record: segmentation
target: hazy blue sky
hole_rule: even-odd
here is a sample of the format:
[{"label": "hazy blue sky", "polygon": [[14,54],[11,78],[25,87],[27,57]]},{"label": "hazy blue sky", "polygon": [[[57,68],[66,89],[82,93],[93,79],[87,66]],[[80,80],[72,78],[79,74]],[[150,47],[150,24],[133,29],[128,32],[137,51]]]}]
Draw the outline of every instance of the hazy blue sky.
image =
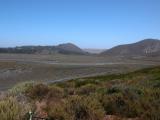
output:
[{"label": "hazy blue sky", "polygon": [[160,0],[0,0],[0,46],[3,47],[11,46],[30,45],[53,45],[61,43],[72,42],[83,48],[109,48],[113,46],[118,44],[131,43],[146,38],[160,38]]}]

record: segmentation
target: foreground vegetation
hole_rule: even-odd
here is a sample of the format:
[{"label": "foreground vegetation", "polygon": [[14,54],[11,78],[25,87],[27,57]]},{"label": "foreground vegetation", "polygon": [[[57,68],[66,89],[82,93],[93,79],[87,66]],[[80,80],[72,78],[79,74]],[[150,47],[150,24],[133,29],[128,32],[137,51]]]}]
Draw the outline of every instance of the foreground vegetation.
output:
[{"label": "foreground vegetation", "polygon": [[24,83],[16,86],[12,89],[7,92],[5,96],[0,98],[0,116],[2,116],[3,120],[18,120],[27,119],[28,116],[27,111],[32,110],[36,116],[45,117],[51,120],[104,120],[107,115],[114,115],[116,120],[124,120],[129,118],[141,120],[160,120],[160,67],[155,67],[153,68],[149,68],[125,74],[116,74],[103,76],[91,77],[73,80],[47,85],[39,83]]}]

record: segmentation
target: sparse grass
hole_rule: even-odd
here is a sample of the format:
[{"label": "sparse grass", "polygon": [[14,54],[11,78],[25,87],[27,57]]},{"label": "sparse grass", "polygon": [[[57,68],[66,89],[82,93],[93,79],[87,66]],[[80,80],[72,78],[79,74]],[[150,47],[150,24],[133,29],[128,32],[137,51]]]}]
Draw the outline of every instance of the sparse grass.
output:
[{"label": "sparse grass", "polygon": [[0,68],[3,69],[12,69],[10,68],[14,69],[16,66],[16,62],[12,61],[12,62],[1,61],[0,64]]}]

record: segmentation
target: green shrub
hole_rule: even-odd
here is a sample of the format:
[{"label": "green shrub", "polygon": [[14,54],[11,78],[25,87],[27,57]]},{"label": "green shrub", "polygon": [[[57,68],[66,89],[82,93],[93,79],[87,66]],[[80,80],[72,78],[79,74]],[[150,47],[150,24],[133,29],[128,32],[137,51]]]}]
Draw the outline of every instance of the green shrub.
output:
[{"label": "green shrub", "polygon": [[141,107],[139,101],[134,100],[130,99],[126,96],[122,95],[122,93],[116,93],[118,94],[106,95],[105,95],[100,98],[99,96],[100,102],[101,100],[102,105],[104,108],[106,112],[106,114],[116,115],[124,117],[137,117],[141,115],[142,108]]},{"label": "green shrub", "polygon": [[107,94],[109,94],[120,93],[122,90],[122,86],[118,85],[114,85],[116,86],[113,86],[107,89]]},{"label": "green shrub", "polygon": [[83,86],[87,84],[96,84],[96,86],[99,82],[99,80],[91,79],[79,79],[74,81],[75,83],[75,87],[77,88]]},{"label": "green shrub", "polygon": [[55,85],[62,88],[74,88],[75,86],[75,80],[69,80],[71,81],[59,82],[52,85]]},{"label": "green shrub", "polygon": [[64,96],[67,97],[71,95],[75,95],[75,93],[76,89],[71,87],[72,88],[65,88],[64,91]]},{"label": "green shrub", "polygon": [[56,101],[49,103],[49,104],[46,109],[46,113],[47,112],[50,119],[51,120],[67,120],[67,119],[69,116],[68,117],[65,109],[65,103],[60,100],[61,101],[58,101],[54,102]]},{"label": "green shrub", "polygon": [[14,95],[22,94],[26,92],[28,90],[33,87],[34,83],[32,82],[22,82],[24,83],[20,83],[14,86],[13,88],[9,90],[9,94]]},{"label": "green shrub", "polygon": [[90,93],[94,93],[96,89],[97,86],[92,84],[87,84],[83,86],[82,86],[79,88],[78,89],[76,93],[80,95],[89,95]]},{"label": "green shrub", "polygon": [[3,120],[22,120],[26,112],[29,112],[27,111],[31,108],[25,104],[25,105],[21,103],[18,102],[15,98],[11,97],[5,99],[1,101],[0,102],[0,119]]},{"label": "green shrub", "polygon": [[72,96],[60,102],[52,102],[52,104],[49,104],[48,109],[47,107],[48,114],[51,120],[101,120],[103,119],[105,115],[104,116],[104,111],[99,102],[93,98],[89,97],[84,97],[76,96]]},{"label": "green shrub", "polygon": [[49,87],[49,90],[47,94],[46,95],[48,100],[54,98],[58,98],[59,99],[63,97],[64,97],[64,90],[61,88],[57,86],[51,86],[53,87]]},{"label": "green shrub", "polygon": [[69,113],[70,119],[71,120],[102,120],[104,117],[104,112],[103,108],[102,108],[100,103],[95,99],[90,97],[84,97],[76,96],[72,96],[67,99],[66,106],[67,104],[66,108],[68,115]]},{"label": "green shrub", "polygon": [[36,85],[31,88],[27,90],[25,94],[26,94],[26,96],[34,100],[41,100],[45,98],[49,91],[49,87],[46,85],[42,84],[38,84]]},{"label": "green shrub", "polygon": [[144,120],[160,120],[160,109],[156,110],[158,109],[154,109],[152,108],[150,109],[145,109],[147,110],[143,113],[145,114],[142,114],[141,118]]}]

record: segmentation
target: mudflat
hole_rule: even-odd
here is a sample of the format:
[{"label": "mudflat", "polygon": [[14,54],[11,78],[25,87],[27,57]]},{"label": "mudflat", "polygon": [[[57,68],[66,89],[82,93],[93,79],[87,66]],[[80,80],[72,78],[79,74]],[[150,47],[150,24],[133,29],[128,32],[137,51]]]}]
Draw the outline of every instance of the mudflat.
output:
[{"label": "mudflat", "polygon": [[148,67],[160,65],[160,58],[154,57],[156,58],[140,57],[136,58],[132,57],[133,58],[113,57],[108,56],[88,55],[63,55],[59,54],[49,55],[24,54],[0,54],[0,90],[6,90],[12,87],[16,84],[21,82],[30,81],[37,81],[49,83],[57,81],[61,81],[68,80],[75,78],[79,78],[84,77],[100,75],[105,74],[122,73],[132,71],[143,68]]}]

